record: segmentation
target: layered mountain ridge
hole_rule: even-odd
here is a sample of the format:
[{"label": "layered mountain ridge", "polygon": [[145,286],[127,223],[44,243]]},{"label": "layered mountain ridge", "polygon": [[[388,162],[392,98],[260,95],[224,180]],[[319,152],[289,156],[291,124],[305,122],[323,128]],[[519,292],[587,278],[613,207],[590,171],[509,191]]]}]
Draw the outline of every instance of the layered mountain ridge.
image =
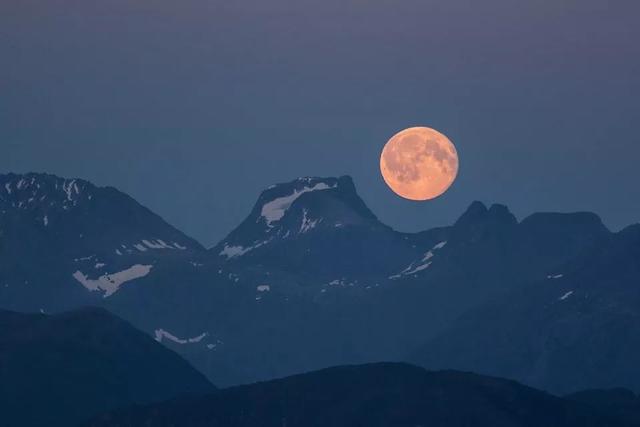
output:
[{"label": "layered mountain ridge", "polygon": [[[400,233],[380,222],[358,195],[351,178],[302,178],[266,189],[244,221],[214,248],[207,250],[116,189],[95,187],[83,181],[29,174],[0,176],[0,195],[3,211],[0,223],[0,306],[18,310],[52,312],[96,303],[125,318],[163,344],[179,352],[217,384],[230,385],[274,378],[334,365],[409,358],[427,366],[448,367],[448,353],[435,347],[460,318],[489,304],[513,305],[509,298],[539,284],[561,283],[581,271],[590,271],[591,276],[580,276],[580,282],[593,282],[599,273],[590,267],[611,259],[611,269],[620,256],[633,257],[640,245],[627,233],[611,233],[594,213],[536,213],[520,221],[504,206],[474,202],[454,224],[417,233]],[[606,304],[626,307],[624,312],[637,313],[640,309],[635,299],[618,300],[633,294],[638,272],[627,266],[616,287],[632,290],[617,293],[605,288]],[[505,376],[533,383],[544,389],[555,387],[549,373],[530,376],[526,366],[504,372]],[[611,385],[587,370],[583,382],[565,391]],[[505,316],[507,322],[526,336],[522,323]],[[487,350],[481,346],[464,350],[472,357]],[[577,290],[567,287],[556,299],[573,290],[563,301],[572,299]],[[605,353],[608,346],[625,347],[613,339],[598,350]],[[477,366],[452,357],[458,368]],[[619,239],[630,242],[625,248],[608,244]],[[640,389],[640,379],[625,383],[629,388]],[[57,200],[53,212],[44,205],[48,199]],[[607,321],[593,323],[606,335]],[[575,381],[553,370],[558,381]],[[534,303],[522,297],[523,313]],[[539,363],[536,368],[543,373],[550,364]],[[500,329],[490,324],[486,333]],[[496,317],[486,311],[483,317]]]},{"label": "layered mountain ridge", "polygon": [[[629,427],[637,425],[638,398],[626,391],[622,399],[609,391],[592,391],[564,399],[506,380],[453,371],[430,372],[405,364],[380,363],[360,366],[342,366],[271,381],[223,390],[217,393],[204,396],[124,409],[97,417],[86,425],[111,427],[136,425],[175,426],[275,427],[284,426],[407,426],[460,427],[464,426],[493,427],[603,427]],[[609,405],[612,400],[617,404],[614,408]]]}]

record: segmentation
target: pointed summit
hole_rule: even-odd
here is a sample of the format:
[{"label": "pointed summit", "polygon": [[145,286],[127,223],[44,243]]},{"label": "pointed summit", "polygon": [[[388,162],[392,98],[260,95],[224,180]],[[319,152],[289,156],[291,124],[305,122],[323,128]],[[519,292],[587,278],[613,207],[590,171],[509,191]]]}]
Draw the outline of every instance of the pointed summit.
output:
[{"label": "pointed summit", "polygon": [[454,227],[459,228],[476,227],[476,226],[493,224],[494,225],[513,225],[517,224],[517,220],[505,205],[498,204],[494,204],[488,209],[485,204],[479,201],[474,201],[460,218],[455,222]]},{"label": "pointed summit", "polygon": [[463,226],[467,224],[473,223],[485,217],[488,212],[488,210],[485,204],[479,201],[474,201],[461,216],[455,223],[454,226]]}]

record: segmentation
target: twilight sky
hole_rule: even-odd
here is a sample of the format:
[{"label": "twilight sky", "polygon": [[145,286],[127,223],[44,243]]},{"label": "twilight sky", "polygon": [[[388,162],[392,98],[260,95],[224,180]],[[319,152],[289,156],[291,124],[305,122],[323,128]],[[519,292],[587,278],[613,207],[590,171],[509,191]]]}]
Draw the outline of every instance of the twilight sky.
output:
[{"label": "twilight sky", "polygon": [[[637,128],[640,124],[640,3],[636,0],[522,0],[224,0],[2,0],[0,12],[0,172],[43,171],[119,187],[206,245],[213,244],[247,215],[259,192],[270,184],[302,176],[352,175],[362,197],[380,218],[397,229],[409,231],[452,223],[472,200],[505,203],[521,218],[535,211],[595,210],[613,230],[640,220],[640,140]],[[431,126],[446,134],[456,145],[461,159],[458,180],[442,198],[420,204],[401,199],[388,190],[379,173],[379,154],[386,140],[402,128],[419,125]]]}]

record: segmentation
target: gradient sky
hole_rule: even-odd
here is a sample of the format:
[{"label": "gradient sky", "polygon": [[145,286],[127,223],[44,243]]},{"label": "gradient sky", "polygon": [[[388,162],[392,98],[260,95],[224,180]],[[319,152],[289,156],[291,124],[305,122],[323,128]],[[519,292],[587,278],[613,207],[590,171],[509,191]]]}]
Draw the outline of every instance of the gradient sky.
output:
[{"label": "gradient sky", "polygon": [[[640,124],[640,1],[392,0],[3,0],[0,8],[0,172],[42,171],[82,178],[124,190],[206,245],[213,244],[247,215],[259,192],[270,184],[308,175],[352,175],[362,197],[380,218],[397,229],[411,231],[450,223],[474,200],[507,204],[519,218],[536,211],[595,210],[613,230],[640,220],[640,140],[637,128]],[[378,155],[387,139],[402,128],[423,124],[444,132],[456,145],[461,158],[458,180],[445,196],[430,202],[418,203],[402,200],[387,189],[378,171]]]}]

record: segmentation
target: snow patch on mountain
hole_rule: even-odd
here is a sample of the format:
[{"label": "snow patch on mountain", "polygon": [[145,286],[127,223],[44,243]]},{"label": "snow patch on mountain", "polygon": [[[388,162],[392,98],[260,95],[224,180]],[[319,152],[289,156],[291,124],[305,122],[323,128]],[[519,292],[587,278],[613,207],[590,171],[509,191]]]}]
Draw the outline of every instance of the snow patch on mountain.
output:
[{"label": "snow patch on mountain", "polygon": [[121,255],[123,250],[129,253],[133,253],[134,249],[140,252],[146,252],[150,250],[186,250],[188,247],[183,246],[176,242],[168,243],[161,239],[143,239],[139,242],[135,242],[131,244],[131,248],[125,244],[121,244],[120,248],[116,249],[116,254]]},{"label": "snow patch on mountain", "polygon": [[94,187],[86,181],[75,179],[70,180],[42,174],[33,174],[19,175],[9,174],[0,176],[0,182],[5,182],[0,188],[6,196],[0,198],[0,203],[8,207],[23,209],[31,209],[35,206],[44,209],[62,208],[64,211],[76,206],[83,197],[91,198],[90,190]]},{"label": "snow patch on mountain", "polygon": [[167,331],[163,329],[157,329],[154,333],[156,342],[161,342],[166,339],[175,343],[180,344],[192,344],[201,342],[204,338],[208,336],[208,332],[204,332],[200,335],[192,338],[183,339],[179,338]]},{"label": "snow patch on mountain", "polygon": [[559,298],[559,301],[563,301],[565,300],[573,294],[573,291],[568,291]]},{"label": "snow patch on mountain", "polygon": [[277,198],[264,204],[261,211],[261,218],[264,218],[267,225],[271,228],[273,227],[272,223],[279,221],[285,214],[288,209],[302,194],[315,191],[327,190],[330,189],[335,188],[335,184],[331,186],[325,183],[318,183],[313,186],[306,186],[299,190],[295,189],[293,193],[287,196]]},{"label": "snow patch on mountain", "polygon": [[152,265],[143,265],[137,264],[125,270],[110,274],[105,274],[96,279],[91,279],[85,274],[79,270],[74,273],[73,276],[77,281],[90,291],[104,291],[104,298],[109,297],[119,290],[119,289],[124,283],[144,277],[148,275],[153,267]]},{"label": "snow patch on mountain", "polygon": [[142,242],[144,245],[151,249],[174,249],[174,248],[168,245],[163,241],[161,240],[152,241],[144,239],[143,238]]},{"label": "snow patch on mountain", "polygon": [[303,218],[300,230],[299,231],[300,234],[303,234],[307,232],[316,227],[316,225],[322,220],[320,219],[313,220],[308,217],[308,213],[307,209],[303,209]]},{"label": "snow patch on mountain", "polygon": [[433,247],[432,250],[439,250],[443,248],[447,243],[447,241],[444,241],[440,242]]},{"label": "snow patch on mountain", "polygon": [[346,278],[341,278],[339,279],[335,279],[328,283],[327,285],[331,287],[339,286],[342,287],[353,287],[357,285],[358,284],[358,280],[351,281]]},{"label": "snow patch on mountain", "polygon": [[421,260],[413,263],[399,273],[391,276],[390,275],[389,279],[394,280],[401,278],[405,276],[409,276],[417,273],[430,267],[433,262],[429,260],[434,257],[434,252],[440,250],[446,245],[447,241],[442,241],[435,245],[432,249],[425,253],[425,254]]},{"label": "snow patch on mountain", "polygon": [[66,199],[69,201],[73,201],[74,195],[78,195],[80,192],[76,180],[72,180],[68,182],[65,180],[62,185],[62,189],[66,195]]},{"label": "snow patch on mountain", "polygon": [[[397,279],[403,276],[406,276],[411,275],[423,270],[427,269],[433,263],[429,262],[428,262],[421,264],[414,267],[412,266],[407,267],[407,268],[398,274],[391,276],[390,275],[390,279]],[[428,255],[432,254],[430,252],[426,254]]]},{"label": "snow patch on mountain", "polygon": [[235,245],[229,246],[227,243],[219,254],[221,256],[226,256],[227,259],[231,259],[236,257],[240,257],[248,252],[266,244],[269,241],[265,241],[256,243],[249,247],[244,247],[239,245]]}]

